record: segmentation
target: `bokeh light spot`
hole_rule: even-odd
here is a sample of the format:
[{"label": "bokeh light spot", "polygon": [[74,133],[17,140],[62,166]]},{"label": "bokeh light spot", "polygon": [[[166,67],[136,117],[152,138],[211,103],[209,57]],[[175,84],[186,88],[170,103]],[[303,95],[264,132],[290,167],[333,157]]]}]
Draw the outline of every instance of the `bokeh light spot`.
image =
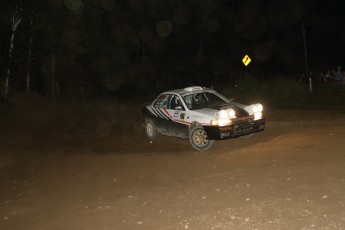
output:
[{"label": "bokeh light spot", "polygon": [[172,26],[170,22],[168,21],[160,21],[157,25],[156,29],[158,34],[163,37],[169,36],[172,32]]},{"label": "bokeh light spot", "polygon": [[82,5],[82,0],[64,0],[64,3],[65,5],[69,10],[76,11],[80,9]]},{"label": "bokeh light spot", "polygon": [[257,43],[254,48],[254,51],[256,58],[263,61],[269,59],[272,54],[272,47],[269,43],[265,42],[262,41],[262,42]]}]

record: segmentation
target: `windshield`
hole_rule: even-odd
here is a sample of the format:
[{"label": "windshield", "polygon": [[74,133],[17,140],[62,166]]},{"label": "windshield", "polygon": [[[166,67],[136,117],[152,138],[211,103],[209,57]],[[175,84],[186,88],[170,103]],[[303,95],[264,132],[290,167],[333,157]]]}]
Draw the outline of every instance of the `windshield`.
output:
[{"label": "windshield", "polygon": [[192,110],[204,108],[208,108],[213,106],[217,106],[229,103],[232,101],[223,96],[215,92],[209,91],[205,91],[207,92],[198,92],[191,94],[187,94],[182,97],[185,102],[186,106],[187,104],[188,109]]}]

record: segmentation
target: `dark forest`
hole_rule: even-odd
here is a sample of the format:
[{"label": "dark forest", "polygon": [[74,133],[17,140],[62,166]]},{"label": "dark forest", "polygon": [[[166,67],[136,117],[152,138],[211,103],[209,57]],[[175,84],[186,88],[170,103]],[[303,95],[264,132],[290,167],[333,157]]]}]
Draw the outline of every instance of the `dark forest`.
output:
[{"label": "dark forest", "polygon": [[[13,0],[0,2],[0,81],[2,96],[16,92],[36,92],[47,97],[89,95],[109,95],[131,89],[152,90],[183,87],[196,84],[205,86],[230,84],[245,75],[258,79],[269,79],[281,74],[287,78],[313,70],[322,71],[344,64],[344,45],[345,41],[344,10],[343,1],[313,1],[291,0],[287,1],[259,0],[238,1],[234,0],[86,0],[37,0],[27,1]],[[246,67],[242,64],[242,59],[247,53],[253,61]]]}]

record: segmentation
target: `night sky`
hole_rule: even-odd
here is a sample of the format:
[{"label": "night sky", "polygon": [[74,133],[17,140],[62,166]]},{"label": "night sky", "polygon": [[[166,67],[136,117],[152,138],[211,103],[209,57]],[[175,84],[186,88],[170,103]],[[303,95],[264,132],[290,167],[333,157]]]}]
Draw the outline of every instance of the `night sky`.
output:
[{"label": "night sky", "polygon": [[[59,94],[69,95],[88,94],[104,95],[125,88],[173,88],[193,84],[211,85],[215,82],[229,82],[245,72],[258,78],[274,77],[278,74],[288,77],[294,74],[306,72],[305,51],[306,47],[308,70],[316,72],[334,69],[339,65],[345,67],[345,6],[344,1],[289,0],[285,1],[265,0],[197,0],[193,1],[171,0],[37,0],[28,1],[10,0],[0,2],[0,61],[1,85],[4,85],[7,73],[10,68],[9,83],[11,91],[25,91],[28,87],[33,91],[46,95]],[[14,41],[11,61],[9,57],[13,21],[17,22],[21,20],[14,34]],[[253,61],[245,68],[241,60],[247,53]],[[28,75],[30,79],[29,87],[27,83]]]}]

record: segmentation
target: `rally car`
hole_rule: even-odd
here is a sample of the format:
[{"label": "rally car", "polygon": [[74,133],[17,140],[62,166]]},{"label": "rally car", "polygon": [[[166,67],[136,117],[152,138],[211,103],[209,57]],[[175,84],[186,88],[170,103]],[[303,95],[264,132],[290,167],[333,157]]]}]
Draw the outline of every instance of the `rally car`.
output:
[{"label": "rally car", "polygon": [[233,101],[233,99],[229,99],[212,89],[198,86],[194,86],[181,89],[172,90],[161,93],[154,101],[143,108],[141,114],[141,121],[149,140],[153,141],[160,135],[175,136],[189,139],[193,148],[199,151],[204,151],[210,149],[214,144],[216,140],[220,140],[232,138],[240,136],[247,136],[265,129],[265,119],[263,115],[263,106],[259,103],[248,105],[244,105]]}]

